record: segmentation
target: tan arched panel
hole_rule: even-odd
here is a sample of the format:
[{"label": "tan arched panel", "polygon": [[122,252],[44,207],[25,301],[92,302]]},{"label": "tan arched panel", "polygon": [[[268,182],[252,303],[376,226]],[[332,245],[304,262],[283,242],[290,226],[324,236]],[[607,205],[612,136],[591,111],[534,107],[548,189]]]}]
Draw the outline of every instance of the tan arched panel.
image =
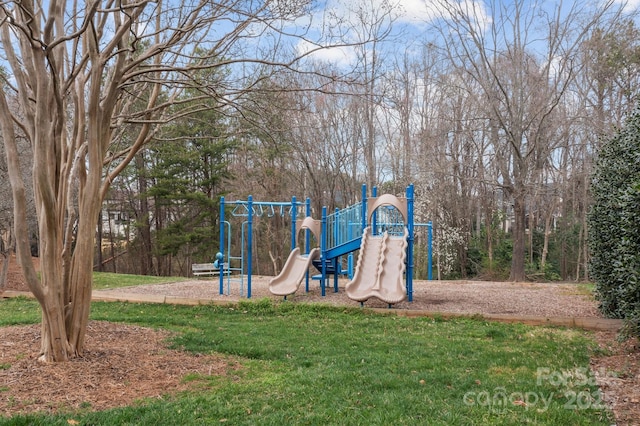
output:
[{"label": "tan arched panel", "polygon": [[367,222],[370,223],[373,213],[378,207],[386,205],[390,205],[394,207],[402,214],[405,223],[406,225],[408,216],[407,211],[407,202],[406,198],[401,199],[391,194],[384,194],[378,197],[371,197],[367,199]]},{"label": "tan arched panel", "polygon": [[319,245],[320,240],[321,230],[321,220],[315,220],[310,216],[308,216],[303,219],[298,219],[296,223],[297,229],[298,231],[304,229],[308,229],[314,236]]}]

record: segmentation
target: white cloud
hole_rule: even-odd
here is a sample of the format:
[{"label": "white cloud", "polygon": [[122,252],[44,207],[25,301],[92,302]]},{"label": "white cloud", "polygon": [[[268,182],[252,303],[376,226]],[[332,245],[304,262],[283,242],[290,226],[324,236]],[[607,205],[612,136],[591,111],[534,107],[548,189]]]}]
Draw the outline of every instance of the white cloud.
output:
[{"label": "white cloud", "polygon": [[[306,40],[297,43],[296,48],[298,54],[307,54],[314,60],[331,63],[340,66],[347,66],[355,62],[358,55],[352,47],[331,46],[332,44],[349,43],[358,43],[366,32],[363,26],[367,25],[367,21],[378,22],[384,30],[384,23],[392,25],[400,31],[405,30],[409,34],[416,30],[419,35],[424,27],[437,19],[447,19],[449,13],[439,8],[437,1],[425,0],[328,0],[319,3],[313,13],[297,19],[291,22],[292,32],[305,33]],[[492,20],[482,0],[456,0],[452,6],[469,15],[477,31],[484,31]],[[315,39],[316,44],[307,41]]]},{"label": "white cloud", "polygon": [[637,10],[640,5],[640,0],[615,0],[615,3],[620,4],[618,5],[622,6],[624,11],[630,13]]},{"label": "white cloud", "polygon": [[398,14],[398,20],[409,24],[420,25],[427,23],[442,15],[442,14],[437,8],[434,2],[425,0],[399,0],[396,7]]},{"label": "white cloud", "polygon": [[325,47],[313,44],[305,40],[301,40],[297,45],[296,48],[298,55],[308,54],[311,59],[321,62],[326,62],[340,66],[347,66],[353,63],[356,59],[356,55],[352,48],[345,46]]}]

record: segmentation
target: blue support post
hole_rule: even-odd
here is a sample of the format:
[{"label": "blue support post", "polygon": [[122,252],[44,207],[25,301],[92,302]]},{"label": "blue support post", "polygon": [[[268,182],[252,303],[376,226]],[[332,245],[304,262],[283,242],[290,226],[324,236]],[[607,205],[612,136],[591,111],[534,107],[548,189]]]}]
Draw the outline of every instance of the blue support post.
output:
[{"label": "blue support post", "polygon": [[354,259],[353,252],[350,252],[348,256],[348,276],[350,280],[352,280],[354,275]]},{"label": "blue support post", "polygon": [[[340,257],[336,257],[333,259],[334,275],[334,293],[338,293],[339,283],[339,274],[341,271],[341,266]],[[348,227],[348,223],[346,220],[347,218],[340,217],[339,220],[342,225],[338,224],[334,227],[335,235],[334,241],[338,242],[339,240],[342,244],[344,237],[341,238],[340,234],[341,228]],[[341,209],[335,208],[335,217],[338,218],[339,210]]]},{"label": "blue support post", "polygon": [[408,237],[407,254],[406,279],[408,302],[412,302],[413,298],[413,276],[414,262],[413,258],[414,240],[414,190],[413,183],[406,188],[407,206]]},{"label": "blue support post", "polygon": [[295,249],[296,245],[296,240],[297,236],[296,233],[297,207],[296,202],[296,198],[294,195],[291,202],[292,206],[291,211],[291,218],[292,226],[291,224],[292,229],[291,236],[291,248],[292,252]]},{"label": "blue support post", "polygon": [[224,256],[225,252],[224,247],[224,235],[225,211],[225,207],[224,197],[221,197],[220,204],[220,219],[219,217],[220,225],[220,248],[219,252],[223,255],[222,256],[223,261],[219,263],[220,272],[219,277],[219,294],[222,295],[224,291]]},{"label": "blue support post", "polygon": [[[310,235],[311,233],[309,229],[306,229],[305,234],[305,253],[308,254],[310,253]],[[311,216],[311,201],[309,197],[306,197],[306,204],[305,217]],[[305,278],[305,284],[306,292],[309,292],[309,270],[306,271]]]},{"label": "blue support post", "polygon": [[[372,217],[372,230],[371,235],[376,235],[378,234],[377,227],[377,213],[378,212],[374,211]],[[377,187],[373,187],[372,190],[372,197],[375,198],[377,197]]]},{"label": "blue support post", "polygon": [[367,191],[366,186],[364,183],[362,186],[362,206],[361,219],[362,223],[361,236],[364,231],[364,230],[367,226]]},{"label": "blue support post", "polygon": [[[353,251],[348,254],[347,260],[347,264],[348,276],[349,280],[353,279],[353,266],[354,268],[353,259]],[[348,241],[351,241],[354,237],[353,233],[352,224],[349,220],[346,224],[347,228],[347,237]]]},{"label": "blue support post", "polygon": [[427,234],[428,256],[428,280],[432,280],[433,279],[432,272],[432,250],[433,230],[432,221],[427,222]]},{"label": "blue support post", "polygon": [[339,290],[339,275],[341,271],[341,265],[339,261],[339,257],[335,257],[333,260],[334,268],[334,293],[337,293]]},{"label": "blue support post", "polygon": [[324,298],[325,294],[326,265],[327,239],[327,235],[326,237],[327,229],[327,211],[326,206],[323,206],[322,211],[321,234],[321,294]]},{"label": "blue support post", "polygon": [[251,285],[252,263],[252,225],[253,219],[253,199],[252,195],[249,195],[248,200],[248,233],[247,237],[248,245],[247,249],[248,253],[248,257],[247,262],[248,262],[247,277],[247,298],[251,298]]}]

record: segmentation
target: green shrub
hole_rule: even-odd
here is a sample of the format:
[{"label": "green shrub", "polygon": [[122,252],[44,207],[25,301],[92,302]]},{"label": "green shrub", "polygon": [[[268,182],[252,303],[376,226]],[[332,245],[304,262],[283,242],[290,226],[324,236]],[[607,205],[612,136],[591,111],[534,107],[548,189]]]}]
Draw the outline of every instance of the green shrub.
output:
[{"label": "green shrub", "polygon": [[602,313],[609,317],[622,318],[631,321],[640,317],[640,109],[636,108],[623,128],[615,135],[604,143],[599,153],[592,178],[593,206],[588,218],[589,230],[589,247],[591,252],[590,267],[590,274],[596,285],[595,291]]},{"label": "green shrub", "polygon": [[[509,234],[506,233],[499,227],[504,219],[500,212],[495,212],[495,217],[490,229],[483,225],[480,230],[480,234],[472,236],[469,243],[469,248],[467,252],[467,275],[470,277],[475,277],[486,280],[505,280],[509,277],[512,253],[512,247],[513,243]],[[488,242],[487,243],[489,232],[493,241],[492,258],[490,261]]]},{"label": "green shrub", "polygon": [[539,261],[529,262],[525,265],[525,273],[528,279],[534,281],[560,281],[561,279],[559,274],[555,265],[550,262],[545,263],[544,267],[541,267]]}]

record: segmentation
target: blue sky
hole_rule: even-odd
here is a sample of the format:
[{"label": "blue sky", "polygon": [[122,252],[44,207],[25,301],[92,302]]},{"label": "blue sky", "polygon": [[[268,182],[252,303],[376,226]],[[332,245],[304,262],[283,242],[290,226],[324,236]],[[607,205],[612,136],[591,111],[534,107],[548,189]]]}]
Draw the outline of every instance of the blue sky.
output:
[{"label": "blue sky", "polygon": [[[339,21],[348,41],[358,42],[362,34],[355,29],[362,27],[360,10],[370,17],[381,17],[387,11],[387,24],[393,24],[393,34],[402,34],[402,38],[393,40],[395,51],[402,52],[412,43],[422,40],[429,25],[436,19],[446,18],[446,14],[434,6],[439,0],[325,0],[318,3],[312,14],[298,19],[289,25],[290,29],[309,29],[310,38],[318,35],[327,24],[334,25]],[[312,55],[317,60],[346,66],[354,62],[356,57],[355,47],[328,47],[319,50]],[[479,25],[487,27],[491,20],[491,3],[498,7],[508,6],[511,1],[453,0],[469,10],[473,10]],[[322,46],[322,42],[318,44],[305,40],[299,40],[296,47],[298,54]],[[543,8],[547,7],[556,8],[560,1],[548,1],[524,0],[530,7]],[[640,4],[640,0],[612,0],[617,6],[624,5],[627,11],[636,10]],[[577,5],[592,6],[596,3],[588,0],[584,3],[576,0]],[[575,0],[570,0],[567,4]]]}]

